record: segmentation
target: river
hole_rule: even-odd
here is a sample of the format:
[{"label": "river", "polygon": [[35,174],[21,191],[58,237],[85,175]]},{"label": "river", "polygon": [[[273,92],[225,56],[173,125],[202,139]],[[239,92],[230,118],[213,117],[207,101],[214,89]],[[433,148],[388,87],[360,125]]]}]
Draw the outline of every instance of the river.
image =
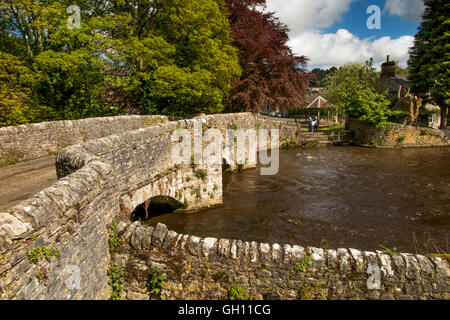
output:
[{"label": "river", "polygon": [[354,147],[329,147],[304,150],[299,149],[280,152],[280,172],[274,176],[261,176],[258,169],[249,170],[239,173],[225,173],[223,180],[223,197],[224,203],[222,207],[189,214],[172,213],[152,217],[148,222],[153,225],[160,221],[178,233],[251,241],[331,248],[349,247],[364,250],[381,250],[385,247],[402,252],[427,253],[449,253],[450,214],[450,148],[422,149],[370,149]]}]

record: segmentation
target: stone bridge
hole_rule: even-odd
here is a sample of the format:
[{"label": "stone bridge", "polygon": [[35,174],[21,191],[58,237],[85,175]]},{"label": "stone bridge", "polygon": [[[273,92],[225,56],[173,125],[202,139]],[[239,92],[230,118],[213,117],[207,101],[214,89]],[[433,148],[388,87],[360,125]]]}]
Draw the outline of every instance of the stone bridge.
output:
[{"label": "stone bridge", "polygon": [[[190,120],[170,121],[163,117],[124,117],[63,122],[51,123],[0,129],[0,140],[2,144],[2,156],[14,154],[24,159],[34,159],[59,150],[56,160],[57,182],[0,214],[0,298],[5,299],[108,299],[112,293],[108,284],[108,268],[117,262],[112,247],[116,246],[117,236],[124,236],[123,246],[138,239],[139,245],[129,250],[140,250],[153,242],[157,247],[167,243],[166,249],[178,244],[172,243],[174,232],[169,233],[160,226],[155,234],[151,229],[129,228],[127,224],[132,213],[146,208],[150,200],[162,196],[170,200],[173,205],[184,210],[196,210],[222,204],[222,165],[177,165],[172,162],[171,151],[175,143],[170,136],[178,129],[185,129],[193,133],[195,125],[201,123],[204,129],[215,128],[224,133],[229,129],[279,129],[281,141],[294,141],[300,144],[307,141],[297,124],[256,118],[251,113],[206,116]],[[405,295],[447,299],[450,273],[447,262],[439,258],[415,257],[411,255],[398,260],[399,277],[393,282],[401,291],[395,293],[396,297]],[[237,247],[253,266],[282,261],[291,269],[297,260],[287,260],[286,252],[277,245],[251,243],[247,249],[247,244],[224,239],[218,240],[210,249],[223,257],[232,258]],[[201,244],[207,247],[210,240],[185,235],[181,250],[194,247],[187,255]],[[357,254],[352,256],[347,249],[332,251],[327,260],[337,254],[336,258],[351,261],[365,258]],[[319,259],[321,268],[326,266],[322,249],[309,248],[305,251],[314,261]],[[413,270],[417,284],[414,294],[405,290],[409,280],[402,270]],[[121,231],[129,230],[128,236],[117,231],[117,219],[122,220]],[[362,278],[367,275],[364,267],[353,270]],[[351,288],[352,276],[340,279]],[[339,142],[346,133],[328,137]],[[378,290],[394,292],[396,288],[389,286]],[[314,268],[311,277],[320,277],[323,270],[315,274]],[[178,290],[174,290],[171,297],[177,297]],[[134,297],[131,289],[129,298]],[[52,140],[46,145],[43,141]],[[199,258],[198,263],[205,263]]]}]

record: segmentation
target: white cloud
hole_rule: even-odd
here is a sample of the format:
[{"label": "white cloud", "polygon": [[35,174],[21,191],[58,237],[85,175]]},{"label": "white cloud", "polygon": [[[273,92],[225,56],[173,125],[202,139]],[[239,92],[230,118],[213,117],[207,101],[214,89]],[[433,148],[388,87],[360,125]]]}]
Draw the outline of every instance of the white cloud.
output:
[{"label": "white cloud", "polygon": [[[344,29],[340,29],[335,33],[324,34],[321,30],[339,22],[350,9],[350,5],[354,0],[267,0],[267,11],[275,12],[276,16],[291,29],[290,36],[290,44],[294,52],[299,55],[304,55],[310,58],[309,65],[326,67],[341,66],[348,62],[353,61],[363,63],[373,57],[377,68],[386,60],[386,56],[391,55],[392,60],[399,61],[404,68],[407,64],[409,48],[413,45],[413,36],[407,35],[394,39],[387,37],[362,39]],[[403,15],[410,14],[411,12],[406,13],[408,7],[398,3],[414,2],[413,9],[423,0],[387,0],[385,10],[392,14]]]},{"label": "white cloud", "polygon": [[290,27],[292,35],[294,36],[303,32],[318,28],[326,28],[341,20],[344,14],[349,11],[351,2],[356,0],[299,0],[267,0],[267,11],[276,12],[276,16],[280,18],[282,22],[286,24]]},{"label": "white cloud", "polygon": [[343,29],[339,29],[336,33],[323,34],[317,31],[309,31],[295,37],[291,38],[290,44],[296,54],[310,57],[310,65],[327,67],[336,66],[341,66],[348,62],[352,61],[364,63],[372,57],[377,68],[386,60],[386,56],[390,55],[392,60],[399,61],[401,66],[406,67],[409,56],[408,51],[413,44],[414,36],[403,36],[397,39],[393,39],[389,37],[384,37],[377,39],[361,39],[347,30]]},{"label": "white cloud", "polygon": [[384,10],[386,12],[392,15],[397,15],[404,18],[417,22],[422,22],[422,16],[424,12],[425,8],[423,0],[386,0],[386,4]]}]

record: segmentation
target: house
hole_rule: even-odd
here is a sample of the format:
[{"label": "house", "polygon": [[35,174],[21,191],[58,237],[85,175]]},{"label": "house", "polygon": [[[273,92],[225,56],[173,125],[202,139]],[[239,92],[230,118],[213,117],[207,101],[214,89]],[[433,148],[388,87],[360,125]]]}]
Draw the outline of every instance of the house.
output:
[{"label": "house", "polygon": [[[388,95],[392,98],[398,97],[398,105],[406,111],[410,112],[410,107],[411,99],[417,98],[411,94],[407,74],[395,74],[395,62],[391,60],[389,54],[387,57],[387,61],[381,65],[380,82],[383,87],[388,90]],[[440,108],[430,103],[426,103],[421,109],[426,112],[418,113],[416,122],[429,127],[437,129],[439,128],[440,120]],[[402,105],[402,100],[408,101]]]}]

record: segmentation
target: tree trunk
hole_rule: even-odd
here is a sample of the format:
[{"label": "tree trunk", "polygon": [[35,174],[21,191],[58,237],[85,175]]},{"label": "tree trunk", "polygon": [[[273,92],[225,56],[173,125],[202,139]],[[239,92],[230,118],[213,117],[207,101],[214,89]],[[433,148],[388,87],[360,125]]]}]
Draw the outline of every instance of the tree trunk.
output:
[{"label": "tree trunk", "polygon": [[442,105],[440,106],[441,110],[441,122],[440,129],[441,129],[445,130],[447,127],[447,122],[448,118],[447,111],[447,107],[446,105]]},{"label": "tree trunk", "polygon": [[446,125],[447,127],[450,122],[450,107],[447,106],[447,121]]}]

